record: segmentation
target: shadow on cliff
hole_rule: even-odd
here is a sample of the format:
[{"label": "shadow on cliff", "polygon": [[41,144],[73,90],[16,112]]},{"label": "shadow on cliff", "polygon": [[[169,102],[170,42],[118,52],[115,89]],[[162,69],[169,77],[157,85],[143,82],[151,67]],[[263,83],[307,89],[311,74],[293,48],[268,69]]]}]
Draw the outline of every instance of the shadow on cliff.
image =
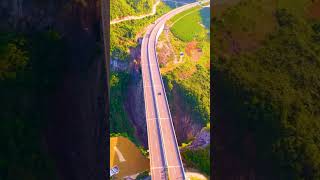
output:
[{"label": "shadow on cliff", "polygon": [[0,9],[1,31],[15,31],[18,33],[30,34],[49,30],[53,29],[61,34],[62,38],[66,40],[66,44],[69,59],[65,59],[66,67],[61,67],[63,76],[54,88],[54,92],[47,97],[45,104],[49,104],[45,111],[49,115],[48,119],[43,119],[47,125],[46,129],[42,129],[44,139],[43,148],[47,150],[52,160],[53,159],[58,179],[65,180],[73,180],[104,179],[109,172],[107,172],[108,159],[107,134],[107,124],[108,110],[107,103],[108,97],[107,93],[106,64],[103,54],[103,46],[101,37],[100,16],[100,1],[96,0],[76,1],[49,0],[45,1],[40,1],[36,0],[30,1],[15,0],[17,1],[6,0],[1,3]]}]

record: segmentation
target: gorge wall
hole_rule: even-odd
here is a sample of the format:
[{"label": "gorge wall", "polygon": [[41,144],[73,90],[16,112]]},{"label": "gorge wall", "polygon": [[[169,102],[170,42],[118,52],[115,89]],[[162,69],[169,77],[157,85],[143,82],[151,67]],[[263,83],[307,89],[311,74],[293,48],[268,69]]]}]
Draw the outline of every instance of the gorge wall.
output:
[{"label": "gorge wall", "polygon": [[59,0],[4,0],[0,2],[0,30],[3,32],[11,32],[27,34],[32,34],[49,30],[57,31],[61,37],[65,40],[69,59],[66,60],[66,67],[62,67],[64,75],[58,83],[53,94],[47,97],[48,105],[46,109],[49,115],[46,128],[41,130],[43,133],[43,149],[46,150],[53,161],[58,179],[65,180],[72,180],[105,179],[108,161],[107,146],[106,140],[107,132],[107,122],[108,110],[105,103],[108,102],[106,72],[106,66],[103,54],[103,46],[101,34],[100,0],[71,0],[67,1]]}]

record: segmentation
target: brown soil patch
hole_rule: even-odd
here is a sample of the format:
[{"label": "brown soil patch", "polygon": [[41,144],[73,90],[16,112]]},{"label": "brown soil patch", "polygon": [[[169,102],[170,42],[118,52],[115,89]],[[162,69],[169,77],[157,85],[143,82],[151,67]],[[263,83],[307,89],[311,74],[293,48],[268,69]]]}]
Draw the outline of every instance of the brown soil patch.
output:
[{"label": "brown soil patch", "polygon": [[185,50],[186,54],[192,58],[192,60],[197,61],[198,61],[202,54],[202,50],[201,49],[197,47],[197,42],[195,41],[191,41],[193,42],[189,42],[186,47]]},{"label": "brown soil patch", "polygon": [[[126,138],[122,137],[113,137],[111,138],[110,139],[110,167],[112,167],[116,165],[118,166],[120,171],[116,176],[115,174],[115,179],[122,179],[127,176],[133,175],[144,171],[150,169],[149,164],[149,159],[142,155],[142,154],[138,148],[131,141]],[[115,147],[120,151],[122,155],[125,160],[121,162],[116,151],[114,147]]]},{"label": "brown soil patch", "polygon": [[159,64],[162,65],[166,65],[171,58],[172,60],[172,56],[173,56],[167,43],[163,42],[164,41],[159,41],[157,44],[157,49]]},{"label": "brown soil patch", "polygon": [[186,71],[180,71],[177,73],[179,78],[182,79],[186,79],[190,77],[191,76],[193,76],[191,75],[197,71],[195,70],[197,70],[195,66],[191,67],[190,68],[190,69]]},{"label": "brown soil patch", "polygon": [[310,5],[307,12],[308,12],[308,16],[312,18],[317,19],[319,20],[320,18],[320,0],[318,0],[316,1],[311,4]]}]

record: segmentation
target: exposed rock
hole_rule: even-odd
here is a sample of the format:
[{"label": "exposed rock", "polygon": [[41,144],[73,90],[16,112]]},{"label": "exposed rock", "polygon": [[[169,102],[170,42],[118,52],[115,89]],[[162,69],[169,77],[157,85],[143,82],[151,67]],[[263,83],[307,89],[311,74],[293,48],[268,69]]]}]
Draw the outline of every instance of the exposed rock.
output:
[{"label": "exposed rock", "polygon": [[129,69],[129,63],[127,61],[123,61],[115,59],[111,59],[110,62],[110,67],[111,71],[128,71]]},{"label": "exposed rock", "polygon": [[169,103],[170,108],[173,122],[178,143],[180,144],[184,142],[188,141],[194,138],[201,130],[201,125],[196,123],[195,122],[192,118],[190,107],[184,106],[184,102],[180,95],[176,92],[175,88],[173,88],[173,92],[172,99]]},{"label": "exposed rock", "polygon": [[204,127],[200,132],[195,138],[195,141],[194,139],[189,147],[190,149],[194,149],[203,148],[210,144],[210,133],[211,132],[207,131]]},{"label": "exposed rock", "polygon": [[134,124],[136,132],[136,136],[140,141],[144,147],[148,146],[146,119],[145,118],[145,107],[144,103],[143,82],[141,72],[141,68],[140,64],[141,60],[140,53],[140,46],[136,47],[138,48],[131,48],[130,51],[131,56],[130,61],[130,81],[128,86],[127,97],[125,104],[126,110],[128,113],[130,121]]},{"label": "exposed rock", "polygon": [[143,92],[143,83],[141,75],[142,74],[136,73],[132,74],[131,73],[131,78],[128,89],[127,95],[127,99],[125,103],[126,111],[128,112],[129,118],[134,125],[136,131],[136,135],[144,147],[147,147],[148,142],[147,135],[147,129],[145,115],[144,97]]}]

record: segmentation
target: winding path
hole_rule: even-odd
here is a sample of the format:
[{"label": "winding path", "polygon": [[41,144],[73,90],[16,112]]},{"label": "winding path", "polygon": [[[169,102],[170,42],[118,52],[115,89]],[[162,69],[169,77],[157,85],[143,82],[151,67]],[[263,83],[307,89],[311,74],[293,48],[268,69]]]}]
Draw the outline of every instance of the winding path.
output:
[{"label": "winding path", "polygon": [[152,10],[152,12],[147,14],[136,16],[128,16],[110,21],[110,24],[114,24],[119,23],[125,21],[133,20],[142,19],[149,16],[155,15],[156,11],[156,8],[157,6],[160,2],[160,0],[156,0],[158,1],[153,5]]}]

